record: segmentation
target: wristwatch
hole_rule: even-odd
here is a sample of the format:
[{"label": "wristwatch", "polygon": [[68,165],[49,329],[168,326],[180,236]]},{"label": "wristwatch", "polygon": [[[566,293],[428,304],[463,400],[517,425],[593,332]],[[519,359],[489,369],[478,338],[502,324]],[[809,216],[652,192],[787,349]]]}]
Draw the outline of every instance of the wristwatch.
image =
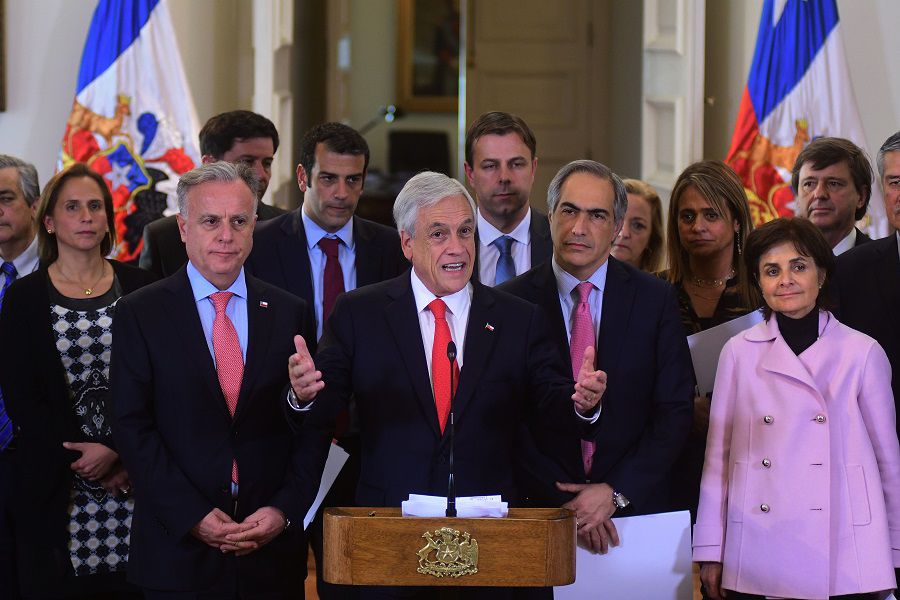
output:
[{"label": "wristwatch", "polygon": [[613,501],[617,509],[623,509],[627,507],[630,503],[627,497],[626,497],[621,493],[614,490],[612,496]]}]

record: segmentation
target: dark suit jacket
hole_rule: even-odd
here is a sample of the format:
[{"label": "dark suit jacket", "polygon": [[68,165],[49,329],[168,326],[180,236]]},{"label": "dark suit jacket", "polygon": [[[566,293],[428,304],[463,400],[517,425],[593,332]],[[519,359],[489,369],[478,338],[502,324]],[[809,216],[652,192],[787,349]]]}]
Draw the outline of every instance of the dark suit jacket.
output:
[{"label": "dark suit jacket", "polygon": [[[187,256],[184,244],[181,239],[175,215],[154,220],[144,227],[143,242],[139,260],[139,266],[157,274],[160,278],[170,276],[187,263]],[[259,202],[257,208],[258,222],[266,221],[286,213],[283,209]]]},{"label": "dark suit jacket", "polygon": [[[247,270],[260,279],[303,298],[312,305],[315,299],[310,265],[308,257],[307,240],[301,214],[302,206],[292,212],[282,215],[258,227],[254,233],[254,246],[247,262]],[[357,288],[395,277],[410,267],[401,250],[399,236],[395,229],[354,216],[353,223]]]},{"label": "dark suit jacket", "polygon": [[[590,481],[607,483],[631,500],[633,512],[637,514],[667,510],[668,474],[686,439],[691,426],[693,401],[693,374],[689,353],[672,285],[610,257],[603,299],[596,366],[608,374],[608,385],[602,400],[602,410],[593,436],[597,444]],[[529,451],[520,453],[523,481],[532,502],[542,505],[561,505],[572,497],[555,489],[554,481],[585,482],[578,433],[558,423],[540,420],[531,422],[526,438],[530,435],[532,443],[523,444]],[[557,352],[565,361],[570,362],[569,346],[552,265],[548,262],[504,284],[501,288],[542,307],[551,325]]]},{"label": "dark suit jacket", "polygon": [[[531,207],[531,221],[529,226],[529,230],[531,245],[530,253],[531,257],[531,267],[533,268],[542,264],[550,259],[553,253],[553,249],[548,218],[546,214]],[[473,275],[473,279],[478,280],[480,275],[478,255],[476,253]],[[476,251],[481,247],[476,229]]]},{"label": "dark suit jacket", "polygon": [[[338,298],[315,360],[325,383],[303,425],[302,443],[308,458],[304,471],[305,507],[311,501],[324,461],[336,417],[353,393],[359,411],[361,435],[361,474],[356,496],[360,506],[398,506],[411,493],[446,495],[448,478],[449,428],[440,432],[410,280],[409,271],[397,278],[352,291]],[[518,497],[513,470],[518,425],[527,414],[539,414],[558,421],[577,421],[571,398],[573,383],[547,336],[548,330],[537,307],[475,282],[464,347],[463,362],[455,401],[455,479],[458,496],[498,493],[515,503]]]},{"label": "dark suit jacket", "polygon": [[[898,254],[898,243],[896,233],[886,238],[876,240],[848,251],[837,258],[837,268],[834,281],[836,289],[837,305],[835,313],[841,322],[874,338],[886,352],[892,367],[892,388],[896,407],[900,413],[900,315],[897,310],[900,305],[900,258]],[[900,434],[900,421],[898,421],[898,434]]]},{"label": "dark suit jacket", "polygon": [[[65,576],[72,573],[68,547],[69,504],[74,475],[69,466],[81,454],[61,448],[64,441],[88,442],[72,412],[69,388],[51,327],[47,268],[43,265],[39,270],[15,282],[7,291],[0,316],[0,384],[10,416],[18,431],[15,452],[10,453],[13,465],[13,482],[3,482],[14,486],[13,515],[16,530],[17,558],[21,587],[27,597],[47,597],[65,592]],[[155,280],[154,274],[114,261],[110,261],[123,292],[127,294]],[[114,448],[113,440],[107,439],[101,442]]]},{"label": "dark suit jacket", "polygon": [[854,243],[854,247],[859,246],[872,241],[870,237],[863,232],[857,228],[854,228],[856,233],[855,241]]},{"label": "dark suit jacket", "polygon": [[[158,590],[204,591],[225,577],[236,577],[239,591],[263,594],[301,594],[306,567],[300,500],[291,471],[299,458],[297,441],[284,411],[287,383],[287,359],[294,351],[293,334],[308,335],[313,326],[306,302],[247,275],[248,347],[242,385],[234,418],[230,416],[204,335],[185,268],[119,302],[114,334],[116,341],[112,359],[112,384],[115,424],[114,434],[122,458],[134,484],[136,503],[131,536],[129,580],[140,586]],[[226,555],[194,538],[189,531],[215,507],[239,521],[262,506],[275,506],[296,524],[259,550],[244,557]],[[232,457],[237,459],[241,489],[235,505],[229,492]]]}]

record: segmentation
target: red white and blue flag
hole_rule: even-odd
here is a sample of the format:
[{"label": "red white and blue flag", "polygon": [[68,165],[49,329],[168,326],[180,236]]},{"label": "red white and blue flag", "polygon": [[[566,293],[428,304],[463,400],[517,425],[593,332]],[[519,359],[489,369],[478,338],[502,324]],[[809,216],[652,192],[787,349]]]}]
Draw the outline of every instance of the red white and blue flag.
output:
[{"label": "red white and blue flag", "polygon": [[198,119],[186,80],[167,6],[165,0],[100,0],[94,13],[83,52],[78,78],[76,95],[63,139],[60,166],[65,167],[76,161],[85,162],[104,177],[112,193],[118,242],[111,255],[123,261],[136,261],[141,251],[143,226],[175,208],[175,187],[180,175],[201,163],[197,147]]},{"label": "red white and blue flag", "polygon": [[[775,218],[794,214],[796,203],[790,184],[792,167],[802,148],[814,138],[829,136],[848,138],[863,149],[868,148],[856,103],[844,51],[836,0],[764,0],[754,57],[743,96],[726,162],[733,167],[744,182],[755,224],[759,224]],[[861,224],[874,238],[887,235],[887,222],[875,182],[867,220]]]}]

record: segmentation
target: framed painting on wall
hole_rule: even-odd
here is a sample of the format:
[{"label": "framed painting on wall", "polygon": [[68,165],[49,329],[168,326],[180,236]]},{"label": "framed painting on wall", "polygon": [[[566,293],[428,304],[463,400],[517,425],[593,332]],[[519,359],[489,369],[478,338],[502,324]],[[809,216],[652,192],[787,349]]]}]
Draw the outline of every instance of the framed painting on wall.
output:
[{"label": "framed painting on wall", "polygon": [[457,0],[398,0],[397,57],[397,88],[398,103],[404,110],[412,112],[456,112],[458,108],[460,24],[459,4]]}]

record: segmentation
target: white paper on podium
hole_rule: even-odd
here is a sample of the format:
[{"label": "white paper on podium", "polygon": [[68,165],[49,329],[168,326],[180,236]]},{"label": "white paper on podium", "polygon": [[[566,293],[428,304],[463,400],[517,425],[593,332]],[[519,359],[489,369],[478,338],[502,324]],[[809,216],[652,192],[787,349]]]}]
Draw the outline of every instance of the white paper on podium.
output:
[{"label": "white paper on podium", "polygon": [[712,392],[720,353],[726,342],[735,335],[755,325],[763,320],[763,314],[760,309],[717,326],[687,337],[697,382],[698,391],[701,396]]},{"label": "white paper on podium", "polygon": [[[508,503],[503,501],[500,495],[461,497],[456,498],[457,516],[461,518],[506,517],[508,513]],[[443,496],[437,496],[414,494],[409,494],[408,500],[401,503],[402,516],[427,517],[442,517],[446,515],[447,498]]]},{"label": "white paper on podium", "polygon": [[336,444],[331,444],[318,491],[313,503],[304,518],[304,530],[306,530],[311,522],[348,458],[349,454],[342,448]]},{"label": "white paper on podium", "polygon": [[630,600],[692,600],[693,589],[690,526],[690,514],[686,511],[613,519],[620,538],[620,546],[612,547],[606,555],[595,554],[579,547],[576,556],[576,580],[574,584],[554,588],[554,599],[562,600],[626,598]]}]

